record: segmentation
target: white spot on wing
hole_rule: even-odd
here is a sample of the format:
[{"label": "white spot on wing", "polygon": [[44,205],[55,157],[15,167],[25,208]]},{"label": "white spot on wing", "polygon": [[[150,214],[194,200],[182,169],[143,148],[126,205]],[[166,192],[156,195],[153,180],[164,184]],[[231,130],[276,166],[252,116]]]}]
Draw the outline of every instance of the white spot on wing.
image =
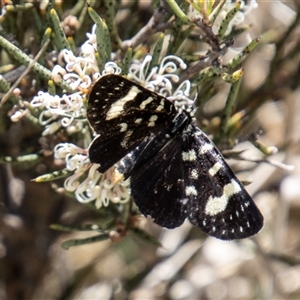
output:
[{"label": "white spot on wing", "polygon": [[128,93],[127,95],[113,103],[108,111],[106,115],[106,120],[108,120],[113,119],[119,116],[124,110],[124,105],[128,102],[134,100],[136,96],[140,91],[137,86],[132,86],[132,87]]},{"label": "white spot on wing", "polygon": [[158,116],[156,115],[152,115],[149,120],[148,127],[152,127],[155,126],[155,122],[158,118]]},{"label": "white spot on wing", "polygon": [[189,150],[188,152],[182,152],[182,157],[183,161],[195,161],[197,157],[196,158],[196,153],[194,149],[191,149],[193,150]]},{"label": "white spot on wing", "polygon": [[196,188],[193,186],[187,186],[185,190],[187,196],[194,195],[194,196],[198,195]]},{"label": "white spot on wing", "polygon": [[196,169],[192,169],[191,172],[190,177],[193,179],[198,179],[199,175],[199,174]]},{"label": "white spot on wing", "polygon": [[140,109],[145,109],[146,105],[152,102],[153,100],[153,98],[152,97],[148,97],[147,99],[143,101],[140,105]]},{"label": "white spot on wing", "polygon": [[213,177],[223,166],[221,162],[216,162],[218,163],[215,163],[213,167],[210,168],[208,172],[209,172],[209,174]]},{"label": "white spot on wing", "polygon": [[184,198],[179,201],[184,205],[186,205],[188,201],[188,198]]},{"label": "white spot on wing", "polygon": [[128,125],[127,123],[120,123],[119,126],[121,127],[120,132],[124,132],[127,131]]},{"label": "white spot on wing", "polygon": [[164,109],[165,102],[164,99],[162,99],[159,106],[156,108],[156,111],[160,111]]},{"label": "white spot on wing", "polygon": [[214,148],[213,144],[209,143],[207,143],[203,145],[199,150],[199,154],[202,155],[206,154],[208,152]]},{"label": "white spot on wing", "polygon": [[223,193],[221,197],[216,197],[210,196],[207,202],[205,209],[205,213],[211,216],[214,216],[224,211],[226,208],[228,204],[229,198],[233,195],[240,192],[241,188],[237,182],[233,179],[232,179],[230,183],[224,186],[223,191]]},{"label": "white spot on wing", "polygon": [[166,190],[169,191],[170,191],[173,185],[174,184],[167,184],[169,185],[165,185]]},{"label": "white spot on wing", "polygon": [[121,143],[121,147],[124,148],[128,147],[127,146],[127,140],[123,140]]},{"label": "white spot on wing", "polygon": [[125,136],[122,142],[121,141],[121,145],[124,149],[125,148],[128,146],[127,143],[130,136],[132,135],[133,131],[129,130],[131,131],[127,131]]}]

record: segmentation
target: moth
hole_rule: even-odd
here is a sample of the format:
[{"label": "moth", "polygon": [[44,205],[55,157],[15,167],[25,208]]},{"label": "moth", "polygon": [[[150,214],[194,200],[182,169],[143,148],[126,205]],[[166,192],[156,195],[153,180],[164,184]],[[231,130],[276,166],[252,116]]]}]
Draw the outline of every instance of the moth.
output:
[{"label": "moth", "polygon": [[117,163],[117,170],[125,179],[130,178],[131,195],[141,213],[146,216],[151,216],[155,223],[163,227],[170,228],[178,227],[187,219],[194,225],[209,235],[224,240],[240,239],[249,237],[257,233],[263,227],[263,217],[254,202],[225,161],[222,155],[213,143],[202,130],[195,126],[191,115],[187,109],[179,109],[168,99],[118,75],[110,74],[101,77],[94,85],[90,91],[87,110],[87,117],[91,126],[98,135],[89,146],[89,157],[91,162],[101,165],[98,170],[101,174]]}]

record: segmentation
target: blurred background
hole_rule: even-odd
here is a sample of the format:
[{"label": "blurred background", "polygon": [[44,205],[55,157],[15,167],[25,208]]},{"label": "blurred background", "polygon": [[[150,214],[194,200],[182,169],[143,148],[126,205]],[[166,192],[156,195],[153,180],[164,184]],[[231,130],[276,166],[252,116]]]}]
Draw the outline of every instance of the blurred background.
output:
[{"label": "blurred background", "polygon": [[[216,299],[300,299],[300,77],[300,3],[296,1],[258,1],[258,7],[246,16],[245,24],[252,24],[249,33],[238,38],[225,60],[234,55],[252,38],[262,35],[262,42],[243,64],[244,74],[235,111],[244,111],[250,115],[239,134],[239,141],[244,137],[245,142],[239,143],[235,150],[243,150],[244,161],[228,160],[234,170],[245,170],[236,174],[242,180],[252,182],[246,187],[265,217],[265,224],[261,232],[253,238],[240,241],[226,242],[207,236],[186,222],[179,229],[165,230],[154,224],[151,220],[141,217],[141,227],[155,237],[162,244],[160,248],[129,231],[119,242],[105,241],[73,247],[68,250],[63,250],[60,244],[68,239],[89,237],[94,234],[84,232],[66,233],[49,229],[50,225],[56,223],[74,225],[95,222],[100,214],[90,207],[80,204],[73,198],[56,192],[52,183],[36,183],[30,180],[55,169],[52,155],[41,157],[38,162],[7,164],[2,158],[0,166],[0,299]],[[38,19],[42,20],[48,5],[48,1],[13,1],[15,5],[34,4],[29,9],[24,6],[1,17],[0,34],[29,55],[35,55],[39,51],[41,34],[37,25]],[[13,124],[8,116],[12,106],[7,103],[0,109],[0,157],[13,157],[37,152],[41,149],[53,149],[59,134],[48,137],[41,137],[41,130],[25,120]],[[116,23],[123,41],[134,35],[146,25],[153,14],[152,1],[117,1]],[[77,48],[83,43],[93,24],[88,15],[81,19],[80,1],[62,1],[51,1],[68,33],[73,36]],[[25,68],[10,57],[0,46],[0,72],[12,85]],[[201,113],[208,119],[220,115],[228,92],[228,86],[223,82],[218,82],[219,94],[205,104]],[[41,86],[47,86],[30,72],[18,85],[23,99],[29,102]],[[279,151],[265,158],[246,138],[254,133],[258,134],[258,141],[267,147],[276,147]],[[103,1],[94,1],[93,6],[100,16],[105,16]],[[52,56],[58,55],[54,50],[47,53],[47,68],[51,69]],[[72,27],[71,17],[78,18],[81,25]],[[156,37],[151,37],[146,46],[150,48]],[[1,6],[9,5],[11,1],[1,0]],[[189,41],[185,47],[193,47],[193,42]],[[48,24],[43,24],[43,33]]]}]

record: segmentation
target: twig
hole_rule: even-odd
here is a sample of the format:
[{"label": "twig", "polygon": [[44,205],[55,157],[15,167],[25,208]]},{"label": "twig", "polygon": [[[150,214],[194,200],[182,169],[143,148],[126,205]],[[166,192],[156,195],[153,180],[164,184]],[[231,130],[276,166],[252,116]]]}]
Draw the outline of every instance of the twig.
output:
[{"label": "twig", "polygon": [[44,44],[38,53],[35,57],[30,63],[20,76],[11,87],[7,93],[5,94],[0,103],[0,107],[5,103],[13,92],[16,87],[18,86],[21,81],[30,71],[33,66],[38,60],[42,54],[43,54],[50,42],[50,39],[48,39]]}]

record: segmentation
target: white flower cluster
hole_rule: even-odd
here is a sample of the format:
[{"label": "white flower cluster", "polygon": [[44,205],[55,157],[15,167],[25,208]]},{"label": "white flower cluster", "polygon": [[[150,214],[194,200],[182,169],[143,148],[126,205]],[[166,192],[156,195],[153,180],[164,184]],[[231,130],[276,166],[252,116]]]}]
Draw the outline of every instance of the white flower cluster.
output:
[{"label": "white flower cluster", "polygon": [[164,96],[170,100],[174,102],[178,109],[194,106],[194,101],[189,98],[191,86],[191,82],[188,80],[183,81],[175,91],[174,89],[173,83],[177,83],[179,81],[179,77],[177,74],[180,69],[185,69],[186,65],[182,59],[174,55],[170,55],[163,58],[161,62],[159,67],[155,67],[150,70],[149,69],[150,64],[152,59],[152,55],[147,55],[142,63],[133,63],[129,69],[128,78],[138,83],[148,89],[159,94]]},{"label": "white flower cluster", "polygon": [[55,158],[65,160],[67,170],[75,172],[65,180],[64,185],[65,189],[70,192],[74,192],[76,198],[79,202],[84,203],[95,201],[96,208],[99,208],[103,206],[108,206],[110,201],[117,203],[127,202],[130,198],[129,189],[129,182],[127,181],[119,183],[114,183],[112,177],[112,170],[110,170],[104,174],[98,172],[96,168],[100,167],[96,164],[91,165],[85,150],[73,144],[67,143],[60,143],[54,148]]},{"label": "white flower cluster", "polygon": [[82,94],[78,92],[70,95],[65,94],[62,96],[55,95],[51,95],[47,92],[40,91],[36,97],[34,97],[31,103],[31,107],[35,108],[39,108],[41,111],[39,117],[39,123],[45,127],[43,134],[44,136],[53,133],[62,127],[66,128],[68,133],[78,132],[82,130],[84,122],[85,116],[85,110],[83,104],[83,98]]}]

